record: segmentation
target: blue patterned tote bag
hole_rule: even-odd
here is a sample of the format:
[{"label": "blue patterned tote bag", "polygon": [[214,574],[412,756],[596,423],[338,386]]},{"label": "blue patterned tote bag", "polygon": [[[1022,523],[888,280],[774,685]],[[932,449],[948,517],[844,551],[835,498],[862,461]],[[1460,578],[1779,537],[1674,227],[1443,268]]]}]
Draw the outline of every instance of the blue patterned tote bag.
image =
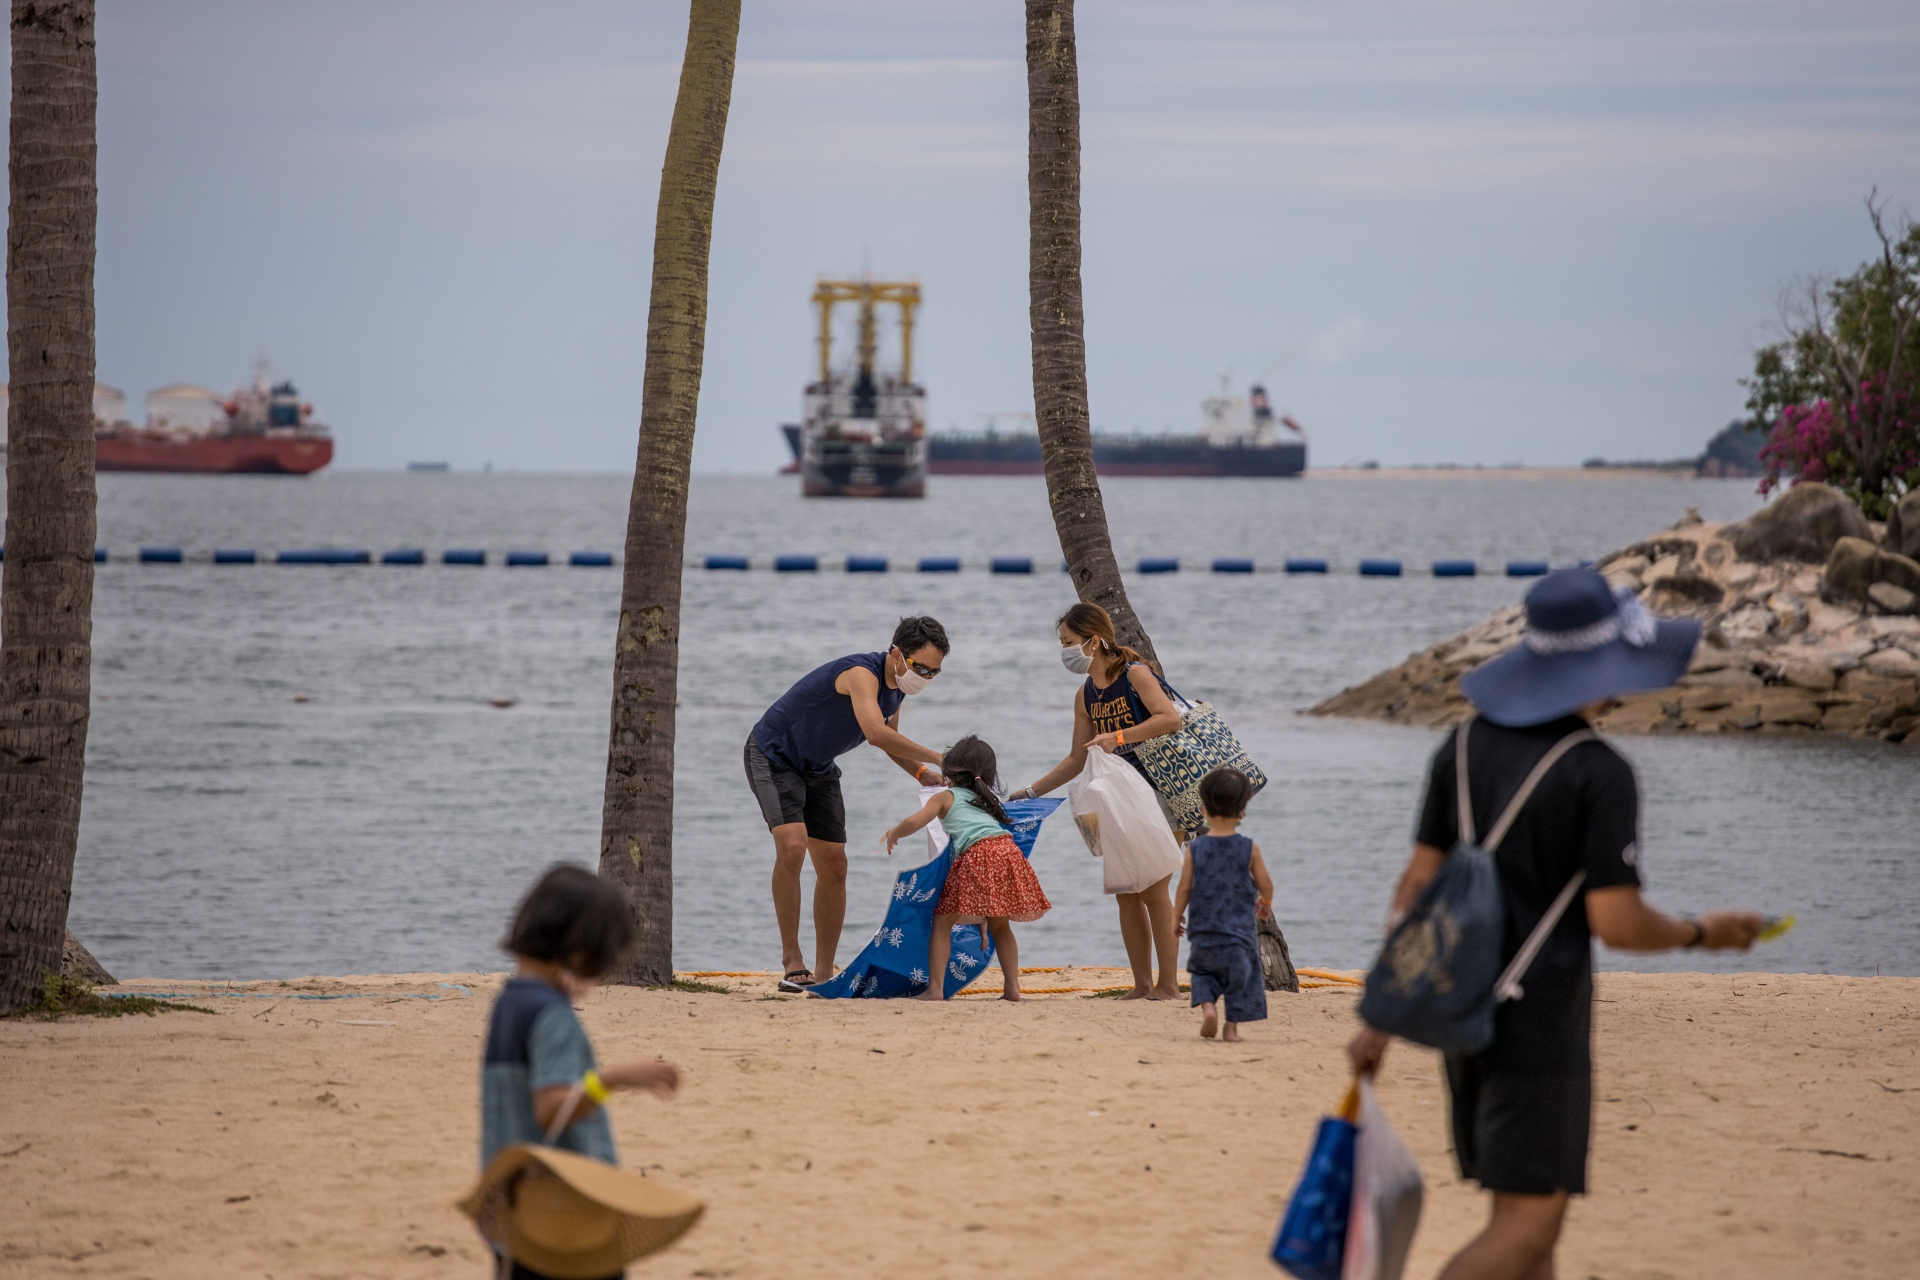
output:
[{"label": "blue patterned tote bag", "polygon": [[1128,745],[1167,806],[1178,829],[1197,834],[1208,828],[1197,790],[1201,779],[1216,768],[1231,767],[1246,776],[1257,794],[1267,783],[1267,778],[1211,704],[1189,702],[1162,679],[1160,684],[1181,711],[1181,725],[1173,733]]}]

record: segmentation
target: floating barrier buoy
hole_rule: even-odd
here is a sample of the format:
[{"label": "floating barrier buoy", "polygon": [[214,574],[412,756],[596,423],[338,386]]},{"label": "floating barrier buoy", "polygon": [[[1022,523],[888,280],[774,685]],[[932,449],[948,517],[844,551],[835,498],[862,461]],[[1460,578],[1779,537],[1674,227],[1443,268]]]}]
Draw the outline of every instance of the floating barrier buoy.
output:
[{"label": "floating barrier buoy", "polygon": [[109,557],[107,549],[102,546],[96,546],[94,554],[94,561],[97,563],[104,563],[108,561]]},{"label": "floating barrier buoy", "polygon": [[960,571],[961,563],[959,557],[922,557],[918,563],[918,571],[923,573],[936,572],[951,572],[956,573]]},{"label": "floating barrier buoy", "polygon": [[1138,563],[1138,572],[1142,574],[1153,574],[1177,572],[1179,568],[1179,562],[1177,558],[1161,557],[1163,558],[1141,558]]},{"label": "floating barrier buoy", "polygon": [[1507,562],[1506,575],[1510,577],[1520,577],[1543,576],[1550,571],[1550,564],[1544,560],[1516,560]]},{"label": "floating barrier buoy", "polygon": [[140,547],[137,557],[141,563],[181,563],[183,559],[181,547]]},{"label": "floating barrier buoy", "polygon": [[991,572],[997,574],[1031,574],[1033,570],[1032,558],[1028,557],[994,557],[991,562]]},{"label": "floating barrier buoy", "polygon": [[749,566],[748,557],[739,555],[711,554],[705,557],[704,566],[707,570],[747,570]]},{"label": "floating barrier buoy", "polygon": [[543,551],[510,551],[506,553],[505,564],[510,567],[546,567],[549,563],[549,554]]},{"label": "floating barrier buoy", "polygon": [[883,556],[869,556],[849,555],[845,562],[845,571],[850,573],[888,572],[888,559]]},{"label": "floating barrier buoy", "polygon": [[454,549],[443,552],[442,563],[448,565],[484,566],[487,561],[485,550],[469,549]]},{"label": "floating barrier buoy", "polygon": [[507,709],[512,707],[517,704],[517,699],[503,695],[494,697],[490,701],[490,705],[497,709]]},{"label": "floating barrier buoy", "polygon": [[213,563],[218,564],[253,564],[257,562],[257,556],[255,550],[230,548],[224,549],[216,548],[213,554]]},{"label": "floating barrier buoy", "polygon": [[592,551],[577,551],[572,553],[569,558],[569,565],[576,567],[611,567],[613,563],[612,553]]},{"label": "floating barrier buoy", "polygon": [[1328,560],[1320,558],[1286,558],[1285,563],[1285,572],[1289,574],[1328,574]]},{"label": "floating barrier buoy", "polygon": [[1361,559],[1359,570],[1361,576],[1397,577],[1401,576],[1402,570],[1401,562],[1393,559],[1373,558]]},{"label": "floating barrier buoy", "polygon": [[1434,577],[1476,577],[1477,567],[1475,561],[1455,559],[1453,560],[1435,560],[1432,565],[1432,573]]},{"label": "floating barrier buoy", "polygon": [[423,565],[425,561],[425,552],[420,549],[397,549],[384,552],[381,558],[381,563],[391,565]]},{"label": "floating barrier buoy", "polygon": [[776,557],[774,568],[778,572],[818,572],[818,557],[810,554],[790,554]]},{"label": "floating barrier buoy", "polygon": [[277,553],[276,561],[283,564],[310,564],[333,565],[364,564],[371,563],[371,555],[369,551],[331,548],[284,550]]},{"label": "floating barrier buoy", "polygon": [[1243,558],[1217,558],[1212,561],[1211,569],[1214,573],[1221,573],[1250,574],[1255,572],[1254,560]]}]

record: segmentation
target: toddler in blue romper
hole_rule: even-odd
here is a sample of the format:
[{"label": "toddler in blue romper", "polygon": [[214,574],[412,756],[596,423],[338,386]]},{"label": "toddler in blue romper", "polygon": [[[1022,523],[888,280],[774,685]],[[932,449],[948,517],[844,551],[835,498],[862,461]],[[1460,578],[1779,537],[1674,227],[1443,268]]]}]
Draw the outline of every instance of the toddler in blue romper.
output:
[{"label": "toddler in blue romper", "polygon": [[[1188,966],[1192,1005],[1203,1009],[1201,1036],[1212,1039],[1224,1019],[1223,1041],[1239,1042],[1237,1024],[1267,1018],[1265,985],[1257,947],[1256,920],[1269,914],[1274,889],[1256,844],[1236,832],[1252,794],[1250,782],[1236,770],[1222,768],[1209,773],[1200,784],[1200,798],[1208,819],[1208,833],[1189,842],[1174,905],[1174,913],[1190,943]],[[1223,1019],[1215,1010],[1222,1001],[1225,1007]]]}]

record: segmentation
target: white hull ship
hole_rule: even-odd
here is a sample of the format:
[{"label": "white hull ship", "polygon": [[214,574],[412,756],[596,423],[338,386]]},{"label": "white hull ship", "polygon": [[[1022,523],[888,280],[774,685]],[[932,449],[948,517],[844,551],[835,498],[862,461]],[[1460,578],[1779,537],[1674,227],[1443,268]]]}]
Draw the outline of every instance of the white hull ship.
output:
[{"label": "white hull ship", "polygon": [[[917,283],[821,280],[812,297],[819,311],[819,379],[805,387],[802,423],[785,427],[790,441],[797,439],[803,495],[810,496],[887,497],[924,497],[928,447],[924,422],[925,389],[912,381],[913,312],[921,300]],[[856,363],[850,368],[833,369],[831,320],[835,304],[852,301],[858,307],[859,337]],[[901,351],[898,372],[877,367],[877,304],[898,305],[901,319]]]}]

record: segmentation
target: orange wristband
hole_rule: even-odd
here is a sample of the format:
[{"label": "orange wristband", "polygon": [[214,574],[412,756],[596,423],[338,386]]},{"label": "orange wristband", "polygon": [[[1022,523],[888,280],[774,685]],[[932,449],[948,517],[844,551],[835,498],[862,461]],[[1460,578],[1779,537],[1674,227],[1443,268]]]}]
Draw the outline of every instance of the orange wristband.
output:
[{"label": "orange wristband", "polygon": [[1116,730],[1116,745],[1125,745],[1124,729]]}]

